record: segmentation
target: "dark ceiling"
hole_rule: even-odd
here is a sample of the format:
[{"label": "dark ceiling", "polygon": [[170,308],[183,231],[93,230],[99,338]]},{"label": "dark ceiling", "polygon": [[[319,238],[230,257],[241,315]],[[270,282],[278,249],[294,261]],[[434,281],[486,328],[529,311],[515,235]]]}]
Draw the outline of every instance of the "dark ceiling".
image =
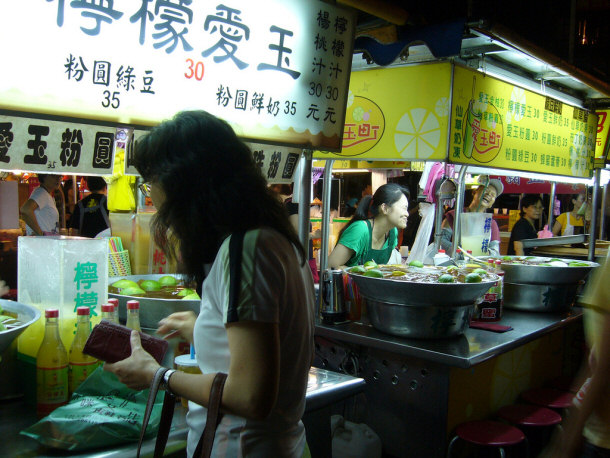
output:
[{"label": "dark ceiling", "polygon": [[[517,33],[524,39],[606,83],[610,82],[610,0],[513,0],[509,1],[489,0],[438,0],[434,1],[394,0],[381,0],[381,3],[391,4],[406,11],[408,19],[405,27],[440,23],[457,19],[465,19],[467,23],[474,23],[483,20],[490,25],[499,24]],[[358,27],[359,31],[381,27],[387,22],[367,13],[359,12]]]}]

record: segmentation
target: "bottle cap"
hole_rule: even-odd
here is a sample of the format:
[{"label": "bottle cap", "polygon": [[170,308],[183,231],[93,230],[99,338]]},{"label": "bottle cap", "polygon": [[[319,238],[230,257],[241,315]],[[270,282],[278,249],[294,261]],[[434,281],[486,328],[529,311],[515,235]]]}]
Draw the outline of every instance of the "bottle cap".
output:
[{"label": "bottle cap", "polygon": [[444,249],[440,249],[439,248],[438,253],[443,254],[445,253],[445,250]]},{"label": "bottle cap", "polygon": [[46,309],[45,312],[45,318],[57,318],[59,315],[59,309]]},{"label": "bottle cap", "polygon": [[469,254],[472,254],[472,250],[467,250],[468,255]]},{"label": "bottle cap", "polygon": [[107,301],[107,303],[113,305],[114,307],[118,307],[119,303],[119,300],[115,298],[109,298]]},{"label": "bottle cap", "polygon": [[88,306],[79,306],[81,307],[77,307],[77,316],[85,316],[83,315],[89,316],[90,312],[90,310]]},{"label": "bottle cap", "polygon": [[107,304],[102,304],[101,307],[101,311],[103,312],[107,312],[112,313],[114,310],[114,305],[109,303]]},{"label": "bottle cap", "polygon": [[496,260],[495,263],[498,267],[499,266],[502,264],[502,261],[500,260]]},{"label": "bottle cap", "polygon": [[139,309],[139,301],[135,300],[131,300],[127,302],[127,309],[130,310]]}]

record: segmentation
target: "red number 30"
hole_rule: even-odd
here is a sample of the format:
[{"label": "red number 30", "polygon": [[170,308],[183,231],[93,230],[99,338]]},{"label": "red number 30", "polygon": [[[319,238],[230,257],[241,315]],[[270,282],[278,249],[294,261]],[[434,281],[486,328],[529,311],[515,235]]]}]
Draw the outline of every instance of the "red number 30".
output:
[{"label": "red number 30", "polygon": [[195,62],[189,58],[186,60],[187,64],[187,72],[183,75],[188,79],[194,78],[198,81],[202,81],[204,74],[204,66],[203,62],[199,61]]}]

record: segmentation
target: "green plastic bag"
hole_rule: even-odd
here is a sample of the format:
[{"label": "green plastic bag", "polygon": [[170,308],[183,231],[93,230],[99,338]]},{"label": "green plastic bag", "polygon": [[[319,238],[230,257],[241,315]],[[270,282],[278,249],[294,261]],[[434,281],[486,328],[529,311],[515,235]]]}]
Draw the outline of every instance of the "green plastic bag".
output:
[{"label": "green plastic bag", "polygon": [[[139,440],[140,433],[149,390],[135,391],[120,383],[115,375],[98,367],[77,389],[67,405],[59,407],[50,414],[19,433],[33,438],[45,446],[64,450],[77,451],[115,445]],[[160,391],[157,395],[145,436],[155,436],[158,430],[161,414],[164,392]]]}]

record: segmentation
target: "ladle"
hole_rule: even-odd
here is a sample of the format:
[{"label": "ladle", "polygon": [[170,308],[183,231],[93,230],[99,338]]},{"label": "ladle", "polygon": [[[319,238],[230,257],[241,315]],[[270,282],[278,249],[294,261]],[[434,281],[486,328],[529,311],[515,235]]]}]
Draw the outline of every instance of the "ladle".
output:
[{"label": "ladle", "polygon": [[483,261],[480,260],[469,253],[460,246],[458,246],[459,249],[462,254],[466,257],[477,263],[484,265],[488,264],[487,263]]}]

